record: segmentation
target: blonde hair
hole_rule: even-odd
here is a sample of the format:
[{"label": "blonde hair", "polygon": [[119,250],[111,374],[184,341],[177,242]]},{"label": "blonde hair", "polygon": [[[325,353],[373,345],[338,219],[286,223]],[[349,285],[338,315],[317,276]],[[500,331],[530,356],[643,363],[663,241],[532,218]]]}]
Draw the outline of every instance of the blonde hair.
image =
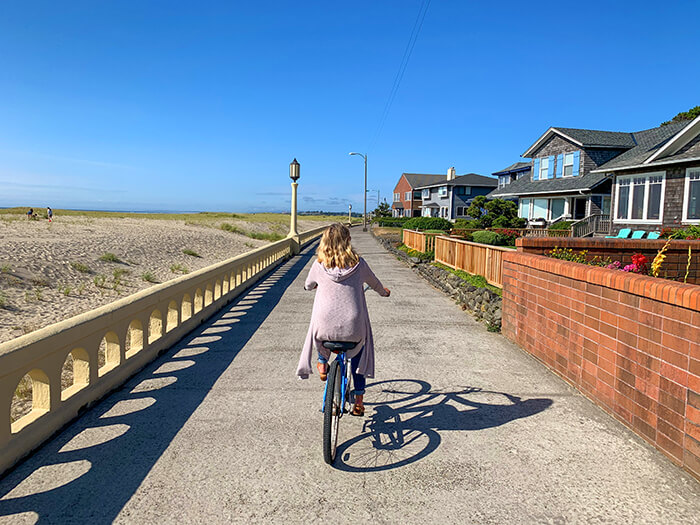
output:
[{"label": "blonde hair", "polygon": [[327,268],[337,267],[340,268],[349,268],[359,263],[359,256],[353,248],[350,242],[351,238],[349,229],[345,226],[339,223],[335,223],[328,227],[324,232],[321,238],[320,244],[317,250],[317,260]]}]

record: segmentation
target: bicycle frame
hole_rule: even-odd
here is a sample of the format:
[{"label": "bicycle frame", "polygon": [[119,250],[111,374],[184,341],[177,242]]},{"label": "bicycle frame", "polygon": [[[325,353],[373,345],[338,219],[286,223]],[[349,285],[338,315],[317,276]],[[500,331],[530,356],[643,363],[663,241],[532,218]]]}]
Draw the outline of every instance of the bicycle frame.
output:
[{"label": "bicycle frame", "polygon": [[[336,354],[336,359],[339,363],[340,371],[342,380],[341,381],[341,398],[343,401],[343,405],[340,417],[345,411],[345,403],[348,387],[350,380],[350,367],[349,360],[347,357],[346,352],[340,352]],[[322,402],[321,411],[323,414],[328,391],[328,382],[326,382],[324,389],[323,401]]]}]

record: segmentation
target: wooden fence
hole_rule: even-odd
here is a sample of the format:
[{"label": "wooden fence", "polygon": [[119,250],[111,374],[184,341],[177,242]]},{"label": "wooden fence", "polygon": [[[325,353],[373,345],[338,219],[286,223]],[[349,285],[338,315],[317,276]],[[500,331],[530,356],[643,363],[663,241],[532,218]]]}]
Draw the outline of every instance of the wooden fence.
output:
[{"label": "wooden fence", "polygon": [[402,243],[411,249],[424,253],[434,250],[435,244],[435,239],[438,234],[421,232],[417,231],[404,229]]},{"label": "wooden fence", "polygon": [[503,283],[502,270],[502,260],[504,252],[512,252],[513,250],[506,248],[470,242],[450,237],[438,236],[435,239],[435,261],[457,270],[462,270],[468,273],[485,277],[488,283],[501,288]]}]

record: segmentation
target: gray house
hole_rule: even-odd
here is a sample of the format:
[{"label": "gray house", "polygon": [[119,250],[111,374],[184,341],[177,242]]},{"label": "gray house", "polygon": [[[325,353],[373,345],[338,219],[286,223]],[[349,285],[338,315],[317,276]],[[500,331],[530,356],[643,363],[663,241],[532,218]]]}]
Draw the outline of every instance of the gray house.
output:
[{"label": "gray house", "polygon": [[519,179],[530,176],[532,167],[530,162],[517,162],[497,172],[492,173],[493,176],[497,177],[498,181],[498,189],[503,188],[512,182],[514,182]]},{"label": "gray house", "polygon": [[476,196],[489,194],[498,184],[497,179],[472,173],[456,177],[454,166],[448,170],[447,178],[440,181],[415,188],[421,191],[422,203],[421,208],[423,217],[441,217],[453,221],[458,218],[467,218],[466,210]]},{"label": "gray house", "polygon": [[587,234],[595,233],[598,226],[603,225],[605,231],[617,229],[624,226],[651,229],[667,226],[698,223],[700,192],[700,173],[698,166],[700,159],[700,117],[691,122],[676,122],[639,132],[619,132],[551,127],[521,155],[532,160],[532,174],[515,180],[491,192],[489,198],[519,198],[519,216],[530,220],[542,218],[550,222],[563,218],[578,220],[585,219],[595,225]]}]

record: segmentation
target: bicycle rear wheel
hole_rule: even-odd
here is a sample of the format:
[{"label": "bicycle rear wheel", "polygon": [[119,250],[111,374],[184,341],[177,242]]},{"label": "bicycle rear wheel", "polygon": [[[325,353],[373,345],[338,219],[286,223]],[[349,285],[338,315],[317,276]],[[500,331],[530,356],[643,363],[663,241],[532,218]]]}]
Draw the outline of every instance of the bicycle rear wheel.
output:
[{"label": "bicycle rear wheel", "polygon": [[323,442],[323,451],[325,463],[332,464],[335,458],[337,445],[339,421],[343,407],[343,402],[341,398],[341,387],[342,379],[339,363],[336,358],[330,365],[327,381],[327,390],[324,409]]}]

